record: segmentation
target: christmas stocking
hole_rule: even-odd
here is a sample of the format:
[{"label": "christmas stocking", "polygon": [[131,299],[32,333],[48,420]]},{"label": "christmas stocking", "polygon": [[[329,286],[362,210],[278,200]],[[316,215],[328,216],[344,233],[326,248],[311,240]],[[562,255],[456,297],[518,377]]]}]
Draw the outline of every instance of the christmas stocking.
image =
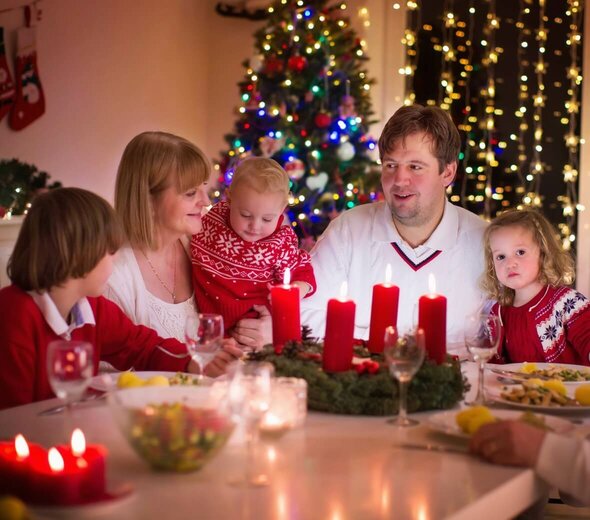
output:
[{"label": "christmas stocking", "polygon": [[45,110],[45,99],[38,71],[35,38],[35,28],[28,27],[19,30],[17,34],[17,53],[15,69],[16,83],[16,98],[9,122],[12,129],[21,130],[41,116]]},{"label": "christmas stocking", "polygon": [[7,114],[14,101],[15,93],[14,83],[7,63],[4,42],[3,35],[4,29],[0,26],[0,121]]}]

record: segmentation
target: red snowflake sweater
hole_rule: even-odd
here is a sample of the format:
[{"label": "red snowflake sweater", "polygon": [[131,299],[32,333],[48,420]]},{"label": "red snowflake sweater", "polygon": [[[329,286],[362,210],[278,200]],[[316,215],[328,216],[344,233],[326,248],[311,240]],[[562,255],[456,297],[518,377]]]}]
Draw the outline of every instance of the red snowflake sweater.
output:
[{"label": "red snowflake sweater", "polygon": [[[56,335],[46,321],[41,311],[30,295],[15,286],[11,285],[0,290],[0,409],[54,397],[48,381],[46,366],[47,345],[54,340],[63,339]],[[121,371],[132,368],[140,370],[185,371],[190,360],[187,353],[186,346],[174,339],[162,339],[153,330],[143,326],[133,324],[117,305],[102,297],[88,299],[95,318],[96,325],[86,324],[72,331],[71,339],[89,341],[94,347],[95,374],[100,360],[105,360]]]},{"label": "red snowflake sweater", "polygon": [[499,314],[503,325],[503,340],[500,350],[502,359],[507,362],[542,362],[578,364],[590,366],[590,300],[580,293],[571,288],[545,286],[528,304],[518,307],[495,305],[491,312]]},{"label": "red snowflake sweater", "polygon": [[198,311],[223,315],[226,332],[244,317],[258,317],[252,310],[253,305],[269,305],[269,290],[267,284],[278,284],[283,282],[283,276],[286,268],[291,268],[291,281],[303,281],[310,285],[311,289],[306,296],[313,294],[317,288],[308,252],[299,249],[297,236],[289,226],[281,226],[281,218],[277,229],[269,236],[255,242],[246,242],[231,227],[229,217],[229,203],[220,201],[203,218],[203,228],[201,232],[193,236],[191,242],[191,254],[193,266],[193,280]]}]

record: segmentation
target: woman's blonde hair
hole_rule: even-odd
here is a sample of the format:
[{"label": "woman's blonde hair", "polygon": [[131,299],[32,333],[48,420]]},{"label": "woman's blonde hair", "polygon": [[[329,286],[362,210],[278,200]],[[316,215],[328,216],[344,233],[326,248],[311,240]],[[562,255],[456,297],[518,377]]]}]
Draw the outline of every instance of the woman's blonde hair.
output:
[{"label": "woman's blonde hair", "polygon": [[540,249],[539,272],[539,281],[544,285],[558,286],[563,285],[571,285],[575,277],[575,266],[571,255],[563,249],[558,239],[558,233],[547,219],[540,213],[532,208],[509,210],[496,217],[487,228],[484,235],[485,271],[482,277],[481,286],[486,291],[490,298],[497,300],[500,304],[509,305],[513,303],[515,292],[498,281],[495,271],[493,255],[490,246],[490,237],[497,229],[513,226],[518,226],[531,232],[534,241]]},{"label": "woman's blonde hair", "polygon": [[198,186],[207,181],[210,175],[210,164],[206,156],[196,145],[181,137],[168,133],[156,131],[140,133],[131,140],[125,149],[118,168],[115,191],[115,209],[120,218],[128,240],[133,247],[144,248],[154,248],[156,244],[154,213],[154,198],[173,185],[180,194]]},{"label": "woman's blonde hair", "polygon": [[259,193],[279,193],[283,194],[286,205],[290,191],[290,180],[288,175],[282,166],[273,159],[260,157],[250,157],[240,162],[236,168],[229,189],[229,193],[230,197],[240,186],[245,185],[250,187]]},{"label": "woman's blonde hair", "polygon": [[113,209],[108,202],[97,195],[79,188],[59,188],[35,197],[24,221],[8,264],[7,270],[12,283],[26,291],[45,291],[60,285],[69,279],[82,278],[95,268],[100,261],[107,253],[114,254],[124,241],[124,233]]}]

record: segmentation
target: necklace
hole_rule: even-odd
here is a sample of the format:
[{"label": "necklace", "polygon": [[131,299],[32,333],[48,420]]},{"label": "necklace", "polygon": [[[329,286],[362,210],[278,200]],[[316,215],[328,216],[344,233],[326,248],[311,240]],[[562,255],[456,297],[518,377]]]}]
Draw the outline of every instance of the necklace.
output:
[{"label": "necklace", "polygon": [[177,256],[177,252],[176,241],[174,247],[174,261],[173,280],[172,291],[166,282],[165,283],[151,262],[146,253],[143,250],[142,253],[146,260],[151,270],[156,277],[159,282],[162,286],[172,297],[173,303],[176,303],[176,296],[175,292],[176,286],[176,274]]}]

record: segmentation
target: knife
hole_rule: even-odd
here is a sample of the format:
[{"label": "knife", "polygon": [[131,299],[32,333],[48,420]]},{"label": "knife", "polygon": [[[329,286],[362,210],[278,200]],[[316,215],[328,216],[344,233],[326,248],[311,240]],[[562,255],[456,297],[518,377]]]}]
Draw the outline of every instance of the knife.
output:
[{"label": "knife", "polygon": [[507,370],[496,368],[490,368],[491,372],[495,373],[514,380],[523,380],[532,379],[549,380],[553,378],[543,375],[530,374],[521,372],[515,372]]},{"label": "knife", "polygon": [[422,444],[408,443],[402,443],[398,444],[395,444],[394,447],[402,449],[418,450],[448,453],[452,453],[465,455],[469,455],[469,453],[466,449],[458,447],[435,444],[426,443]]},{"label": "knife", "polygon": [[[100,404],[103,399],[106,398],[107,393],[93,393],[88,396],[77,401],[72,402],[71,405],[73,407],[78,407],[78,405],[85,403],[94,402]],[[37,414],[40,416],[45,416],[50,415],[57,414],[63,411],[67,408],[67,404],[62,404],[43,410]]]}]

